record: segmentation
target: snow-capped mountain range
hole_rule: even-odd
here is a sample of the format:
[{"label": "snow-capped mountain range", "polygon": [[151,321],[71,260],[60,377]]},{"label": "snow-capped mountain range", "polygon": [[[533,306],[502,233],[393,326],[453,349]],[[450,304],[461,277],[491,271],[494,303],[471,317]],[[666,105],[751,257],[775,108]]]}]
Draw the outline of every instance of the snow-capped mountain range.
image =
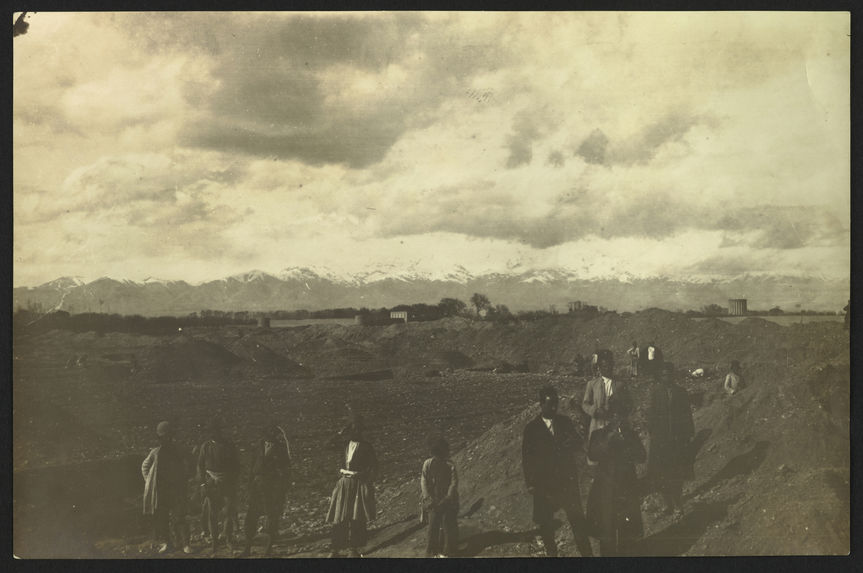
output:
[{"label": "snow-capped mountain range", "polygon": [[447,296],[467,301],[475,291],[487,295],[494,304],[506,304],[511,310],[548,309],[552,306],[565,313],[568,302],[578,300],[620,311],[630,311],[651,307],[686,310],[710,304],[727,305],[727,298],[749,298],[749,308],[766,310],[778,305],[785,309],[839,310],[844,306],[850,289],[848,281],[806,277],[778,277],[750,274],[727,280],[704,278],[682,281],[663,277],[641,278],[625,274],[611,278],[587,280],[569,269],[532,269],[519,272],[473,274],[460,265],[436,274],[419,271],[414,264],[385,266],[354,274],[338,273],[326,267],[289,267],[273,274],[257,269],[219,279],[192,284],[185,281],[148,277],[140,281],[102,277],[86,283],[81,277],[62,277],[35,287],[13,288],[13,308],[41,305],[43,310],[64,310],[68,312],[102,312],[150,316],[186,314],[206,309],[259,311],[340,308],[376,308],[415,303],[435,304]]}]

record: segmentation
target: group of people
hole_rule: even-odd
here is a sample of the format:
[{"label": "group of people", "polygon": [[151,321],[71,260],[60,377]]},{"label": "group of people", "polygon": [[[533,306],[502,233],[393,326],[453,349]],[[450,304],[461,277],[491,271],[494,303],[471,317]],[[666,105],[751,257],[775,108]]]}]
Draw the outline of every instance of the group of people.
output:
[{"label": "group of people", "polygon": [[[523,428],[522,463],[526,487],[533,500],[533,518],[547,556],[558,556],[554,533],[554,514],[562,508],[570,524],[579,555],[593,556],[589,536],[597,539],[601,556],[632,555],[642,534],[641,499],[647,491],[659,491],[665,503],[665,511],[676,519],[682,517],[682,484],[693,477],[693,422],[687,392],[673,381],[673,365],[661,361],[661,353],[652,343],[654,362],[648,369],[651,381],[645,413],[650,446],[647,450],[628,420],[635,406],[627,383],[614,376],[614,359],[610,350],[597,350],[595,375],[586,385],[580,408],[590,419],[586,445],[575,421],[558,413],[559,394],[551,385],[539,390],[540,413]],[[350,422],[332,441],[342,451],[342,462],[325,519],[332,525],[332,557],[361,556],[368,539],[367,524],[377,516],[374,484],[378,466],[376,452],[366,436],[362,415],[351,412]],[[175,442],[171,424],[162,421],[157,427],[158,446],[149,453],[141,468],[145,482],[144,513],[152,515],[159,553],[181,548],[191,554],[187,522],[189,459]],[[220,540],[226,541],[233,555],[233,529],[237,519],[237,490],[240,466],[236,447],[225,438],[218,422],[211,425],[209,439],[195,449],[194,474],[202,507],[203,525],[215,556]],[[291,472],[290,445],[281,427],[265,426],[255,446],[248,486],[248,506],[244,524],[245,546],[241,555],[249,556],[260,516],[266,516],[266,554],[270,554],[277,533]],[[434,435],[428,442],[430,455],[420,470],[420,517],[428,528],[427,557],[457,555],[459,494],[457,472],[444,437]],[[593,475],[585,512],[582,508],[578,467],[579,457],[584,455]],[[635,465],[647,462],[646,480],[639,480]],[[733,378],[725,386],[736,387]]]},{"label": "group of people", "polygon": [[[159,445],[150,451],[141,468],[144,483],[143,513],[152,517],[158,553],[167,553],[182,547],[184,554],[192,553],[187,519],[190,498],[201,503],[202,537],[209,542],[214,556],[223,541],[233,555],[234,526],[237,522],[237,492],[240,473],[238,448],[225,436],[220,421],[214,420],[208,428],[209,438],[189,454],[176,442],[172,425],[166,421],[160,422],[156,429]],[[288,442],[280,428],[272,425],[263,428],[260,439],[255,443],[248,484],[248,504],[245,522],[245,555],[249,555],[258,520],[263,514],[267,520],[267,553],[271,552],[272,542],[276,536],[290,478],[291,462]],[[195,477],[195,494],[188,496],[189,477]]]},{"label": "group of people", "polygon": [[[625,383],[614,377],[614,360],[610,350],[598,350],[596,363],[596,377],[588,382],[580,407],[590,419],[586,452],[572,419],[558,414],[559,393],[551,386],[539,391],[540,414],[524,428],[522,458],[527,491],[533,496],[533,518],[538,527],[547,556],[556,556],[558,552],[554,537],[553,514],[562,508],[566,513],[580,556],[594,555],[588,537],[597,538],[601,556],[632,555],[643,532],[641,513],[641,498],[645,490],[638,478],[635,465],[646,461],[648,490],[659,491],[666,504],[666,512],[678,519],[682,516],[682,489],[684,481],[692,478],[692,443],[694,428],[687,392],[673,382],[673,366],[663,362],[652,373],[653,386],[650,391],[646,414],[650,445],[648,453],[628,419],[635,405]],[[581,506],[577,461],[584,453],[594,474],[584,514]]]},{"label": "group of people", "polygon": [[638,346],[637,341],[633,341],[631,346],[627,351],[627,356],[629,359],[629,370],[630,378],[639,378],[639,371],[644,376],[652,376],[656,375],[664,362],[662,350],[652,341],[643,349]]}]

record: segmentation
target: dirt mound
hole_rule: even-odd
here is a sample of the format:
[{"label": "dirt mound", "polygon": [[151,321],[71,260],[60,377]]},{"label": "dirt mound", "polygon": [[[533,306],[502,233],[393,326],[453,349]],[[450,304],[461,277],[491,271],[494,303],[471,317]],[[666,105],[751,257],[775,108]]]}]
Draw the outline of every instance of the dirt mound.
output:
[{"label": "dirt mound", "polygon": [[474,361],[468,356],[458,350],[448,349],[437,350],[433,349],[426,349],[417,352],[413,358],[409,360],[394,358],[393,362],[402,364],[399,371],[404,372],[412,371],[417,372],[423,372],[429,375],[439,375],[443,372],[460,369],[468,368],[474,364]]},{"label": "dirt mound", "polygon": [[[646,491],[643,502],[645,537],[637,552],[642,555],[736,555],[845,554],[850,548],[850,477],[847,398],[849,382],[848,365],[813,367],[807,372],[781,366],[749,379],[747,387],[735,396],[726,396],[721,389],[721,376],[684,383],[691,396],[708,395],[701,407],[694,407],[697,455],[695,466],[696,479],[685,486],[685,518],[675,523],[661,513],[659,497]],[[530,518],[530,500],[524,491],[520,457],[521,433],[525,424],[538,410],[533,406],[510,420],[496,425],[453,457],[459,471],[463,515],[460,522],[463,555],[528,556],[539,552]],[[414,479],[382,497],[385,513],[409,522],[418,502],[418,483]],[[404,526],[404,541],[382,548],[380,555],[423,555],[424,532],[417,526]],[[632,418],[647,448],[650,444],[643,425],[643,411],[649,388],[642,382],[633,387],[638,410]],[[571,399],[562,401],[561,412],[578,420],[582,384],[571,387]],[[575,555],[568,527],[562,527],[557,533],[564,554]],[[774,329],[757,321],[743,326],[760,337],[766,332],[778,335]],[[592,479],[591,469],[581,466],[581,487],[584,501]],[[642,477],[646,467],[638,467]]]},{"label": "dirt mound", "polygon": [[189,380],[214,380],[226,377],[232,368],[240,363],[242,359],[220,345],[208,341],[182,336],[174,336],[143,351],[139,362],[140,368],[137,376],[146,380],[161,383]]},{"label": "dirt mound", "polygon": [[[369,413],[381,461],[380,522],[374,526],[371,556],[423,555],[425,532],[415,522],[418,488],[416,476],[425,453],[423,442],[427,431],[444,431],[450,438],[461,477],[463,554],[486,556],[526,556],[538,554],[520,464],[521,430],[532,415],[535,387],[553,382],[565,397],[561,410],[577,420],[585,379],[572,375],[577,357],[588,355],[598,345],[612,349],[618,361],[618,377],[625,377],[625,352],[634,338],[645,345],[652,337],[678,369],[693,406],[697,435],[696,480],[686,485],[686,517],[676,524],[659,514],[656,496],[646,496],[643,506],[647,538],[640,552],[649,555],[826,554],[847,551],[849,536],[849,346],[841,323],[812,323],[781,326],[755,318],[734,325],[720,320],[693,320],[678,314],[653,309],[625,316],[608,313],[590,317],[561,316],[535,321],[504,324],[458,319],[384,326],[314,326],[286,329],[205,329],[180,336],[152,337],[51,333],[14,341],[15,480],[47,458],[73,469],[74,462],[141,450],[152,441],[152,426],[158,419],[180,419],[190,443],[200,439],[194,430],[217,410],[236,428],[237,439],[250,444],[262,420],[276,418],[295,425],[300,490],[291,495],[298,517],[285,525],[292,537],[281,542],[280,556],[301,555],[311,542],[325,556],[325,536],[320,536],[320,513],[331,487],[334,459],[320,447],[343,422],[339,408],[348,400]],[[140,369],[133,374],[101,375],[110,365],[64,368],[69,354],[83,353],[125,366],[124,355],[135,354]],[[741,360],[747,386],[737,396],[727,397],[722,390],[723,376],[731,359]],[[524,364],[535,374],[471,372],[466,368]],[[558,530],[563,554],[575,555],[567,526]],[[272,377],[275,383],[227,384],[245,375]],[[417,366],[434,362],[439,376],[427,378]],[[646,399],[647,387],[640,380],[633,389],[639,404]],[[582,466],[581,485],[585,497],[593,475]],[[704,368],[703,378],[683,379],[687,369]],[[304,371],[313,372],[317,380],[292,380]],[[171,382],[154,390],[146,381]],[[639,412],[633,422],[643,429]]]},{"label": "dirt mound", "polygon": [[226,349],[244,361],[236,367],[246,376],[266,376],[271,377],[276,376],[286,378],[306,378],[311,377],[311,373],[305,368],[289,358],[269,348],[265,343],[252,333],[226,345]]},{"label": "dirt mound", "polygon": [[[505,422],[497,424],[452,457],[459,473],[461,556],[525,556],[538,555],[540,551],[535,538],[535,526],[532,521],[532,500],[525,490],[521,462],[522,431],[527,422],[538,414],[538,406],[533,406]],[[385,506],[384,514],[393,522],[398,522],[416,513],[419,500],[419,482],[417,478],[388,493],[381,495],[381,505]],[[404,542],[380,550],[377,554],[382,557],[388,556],[421,557],[425,551],[426,531],[410,523],[404,529],[410,532]],[[582,385],[569,389],[578,391],[562,396],[560,413],[575,418],[580,417],[580,402]],[[580,485],[585,500],[590,482],[588,471],[583,459],[580,470]],[[567,550],[567,542],[560,533],[563,551]]]}]

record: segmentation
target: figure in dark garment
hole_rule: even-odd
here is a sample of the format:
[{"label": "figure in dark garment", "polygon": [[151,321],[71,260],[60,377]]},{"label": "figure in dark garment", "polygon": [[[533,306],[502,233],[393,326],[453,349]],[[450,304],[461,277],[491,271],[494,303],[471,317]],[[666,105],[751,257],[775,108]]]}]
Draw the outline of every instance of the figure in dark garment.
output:
[{"label": "figure in dark garment", "polygon": [[635,465],[645,461],[645,450],[637,434],[631,427],[626,416],[628,408],[622,405],[621,396],[617,395],[608,399],[608,423],[591,434],[589,445],[589,457],[598,462],[587,502],[587,519],[590,535],[599,540],[601,556],[605,557],[633,555],[637,543],[643,536],[643,526],[640,507],[641,501]]},{"label": "figure in dark garment", "polygon": [[248,487],[249,503],[244,523],[245,535],[245,546],[242,556],[250,556],[252,543],[256,534],[257,522],[262,515],[266,517],[266,545],[264,554],[268,556],[272,553],[272,545],[279,533],[279,522],[284,509],[285,497],[291,480],[291,459],[286,438],[278,426],[272,425],[264,428],[262,437],[256,442],[253,452],[254,457],[250,470]]},{"label": "figure in dark garment", "polygon": [[[153,516],[154,532],[158,553],[162,554],[170,552],[182,545],[184,553],[191,553],[189,529],[186,520],[188,506],[187,501],[187,482],[190,475],[187,453],[174,441],[173,430],[170,422],[164,421],[158,424],[156,432],[160,445],[150,451],[142,465],[141,470],[145,485],[143,499],[143,514]],[[175,536],[171,534],[172,525]]]},{"label": "figure in dark garment", "polygon": [[239,459],[237,447],[225,437],[220,420],[214,418],[209,427],[210,438],[199,447],[197,467],[197,478],[202,490],[202,497],[208,508],[209,531],[212,537],[212,552],[215,556],[221,538],[227,545],[229,552],[233,556],[233,528],[236,511],[236,499],[239,474]]},{"label": "figure in dark garment", "polygon": [[664,499],[666,513],[673,513],[676,519],[682,518],[682,490],[684,481],[693,479],[692,440],[694,436],[694,425],[688,393],[673,381],[673,366],[667,362],[662,369],[656,385],[651,389],[646,416],[650,440],[649,445],[647,475],[653,490],[658,491]]},{"label": "figure in dark garment", "polygon": [[523,433],[522,460],[526,486],[533,499],[533,520],[537,525],[548,557],[558,557],[558,551],[554,535],[554,513],[563,508],[569,521],[578,551],[582,557],[593,556],[587,535],[578,482],[577,457],[583,453],[583,441],[571,419],[557,413],[559,400],[557,391],[552,387],[544,387],[539,391],[540,414],[526,425]]},{"label": "figure in dark garment", "polygon": [[377,514],[374,485],[378,464],[374,449],[365,436],[365,430],[362,415],[353,412],[351,423],[339,433],[337,440],[341,448],[342,457],[338,480],[332,493],[326,521],[333,524],[331,557],[340,557],[346,548],[350,557],[362,557],[361,549],[367,544],[367,524],[376,518]]},{"label": "figure in dark garment", "polygon": [[457,521],[459,505],[458,486],[458,477],[455,466],[449,456],[449,444],[441,436],[433,436],[429,441],[431,456],[423,463],[421,475],[421,488],[422,502],[428,516],[429,528],[429,535],[426,553],[426,557],[450,557],[454,555],[458,541],[458,525]]}]

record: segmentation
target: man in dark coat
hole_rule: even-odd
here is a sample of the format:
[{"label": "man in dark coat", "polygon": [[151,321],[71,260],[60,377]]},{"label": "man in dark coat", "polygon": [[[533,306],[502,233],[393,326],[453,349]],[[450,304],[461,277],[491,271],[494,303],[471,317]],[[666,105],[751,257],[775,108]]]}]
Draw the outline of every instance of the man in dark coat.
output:
[{"label": "man in dark coat", "polygon": [[676,518],[682,516],[682,492],[683,482],[693,478],[693,465],[691,443],[694,436],[694,427],[690,404],[687,392],[673,381],[673,366],[666,362],[662,367],[655,386],[651,389],[646,416],[650,440],[650,445],[648,457],[648,477],[653,487],[661,493],[666,504],[666,513],[674,513]]},{"label": "man in dark coat", "polygon": [[655,377],[659,374],[663,360],[663,354],[661,349],[652,341],[651,341],[645,350],[645,355],[644,370],[647,375]]},{"label": "man in dark coat", "polygon": [[588,452],[590,457],[598,462],[588,498],[586,519],[590,535],[599,539],[601,557],[630,556],[635,553],[636,542],[643,537],[643,525],[640,508],[641,502],[635,464],[644,462],[645,452],[640,439],[627,420],[628,407],[624,403],[622,395],[613,395],[608,402],[608,423],[590,436]]},{"label": "man in dark coat", "polygon": [[[221,421],[215,418],[209,426],[210,439],[203,443],[199,450],[197,466],[197,478],[201,484],[202,496],[209,507],[209,527],[212,538],[212,552],[215,556],[220,531],[227,543],[229,552],[233,555],[233,520],[236,510],[236,493],[239,474],[239,457],[237,449],[223,434]],[[222,526],[218,526],[221,520]]]},{"label": "man in dark coat", "polygon": [[593,555],[587,536],[578,483],[577,456],[582,450],[583,441],[570,418],[557,413],[559,398],[556,390],[552,387],[543,387],[539,393],[541,413],[526,425],[523,435],[522,462],[527,490],[533,497],[533,519],[539,528],[539,532],[545,546],[547,556],[556,557],[558,553],[554,535],[553,515],[557,510],[563,509],[567,515],[579,553],[584,557]]},{"label": "man in dark coat", "polygon": [[170,422],[163,421],[158,424],[156,431],[160,446],[152,449],[143,463],[141,469],[145,484],[143,500],[143,514],[152,515],[158,552],[163,553],[172,551],[176,546],[170,532],[172,523],[179,542],[187,554],[192,552],[189,542],[189,533],[186,521],[187,507],[186,489],[189,472],[187,453],[173,440],[173,432]]},{"label": "man in dark coat", "polygon": [[265,555],[270,555],[273,542],[278,535],[279,523],[284,507],[285,497],[290,481],[291,461],[287,440],[279,427],[273,425],[265,428],[261,439],[255,444],[253,452],[254,458],[250,469],[248,488],[249,502],[244,524],[245,534],[245,546],[242,556],[250,556],[251,546],[256,533],[257,522],[261,515],[265,515],[267,522],[267,540]]}]

